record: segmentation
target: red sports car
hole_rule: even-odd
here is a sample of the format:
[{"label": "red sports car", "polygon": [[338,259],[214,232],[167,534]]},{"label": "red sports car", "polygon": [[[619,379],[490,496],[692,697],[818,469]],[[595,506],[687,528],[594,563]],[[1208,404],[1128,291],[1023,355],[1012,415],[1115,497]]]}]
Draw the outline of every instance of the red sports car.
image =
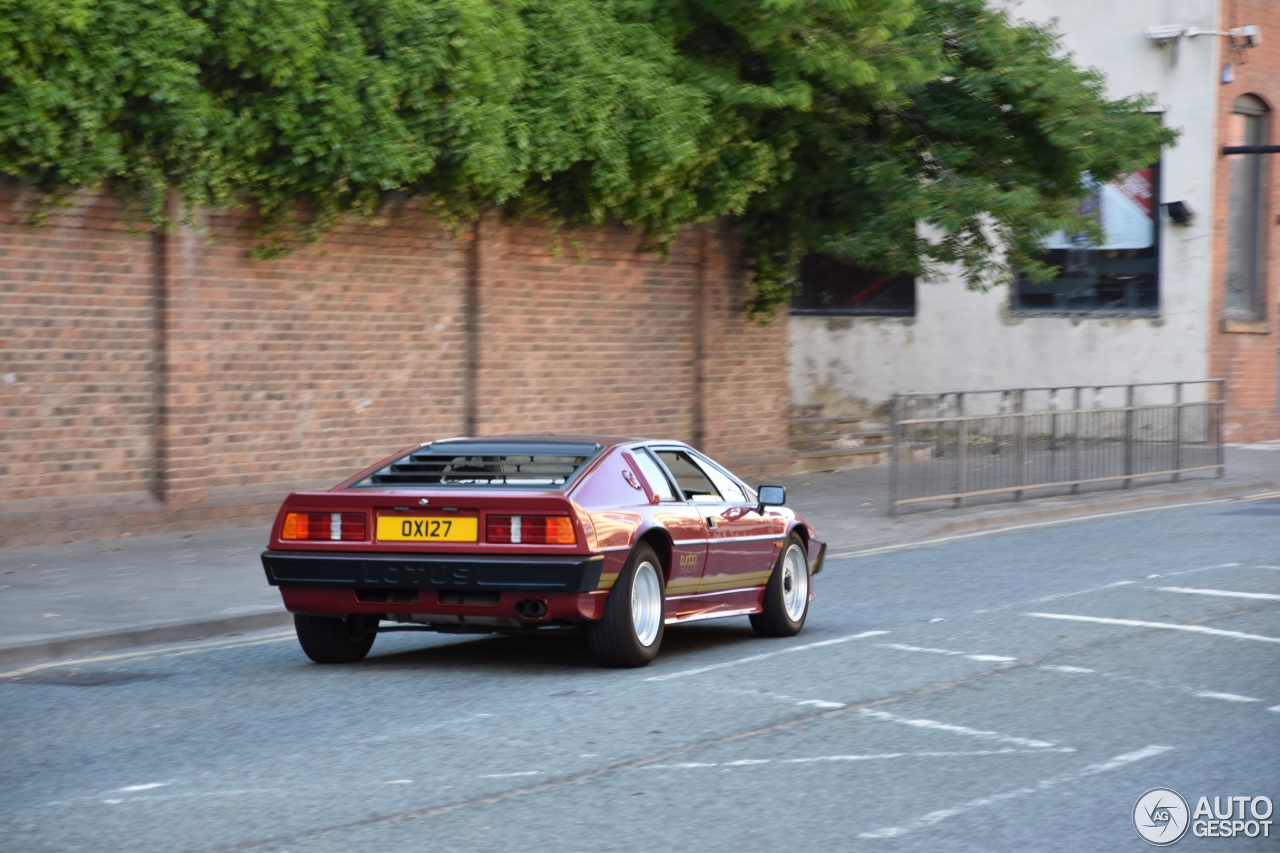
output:
[{"label": "red sports car", "polygon": [[746,614],[758,635],[791,636],[802,630],[812,593],[811,576],[821,569],[826,546],[808,524],[786,507],[783,486],[751,488],[706,456],[681,442],[578,436],[537,435],[450,439],[425,443],[394,455],[328,491],[292,493],[280,509],[262,560],[269,583],[279,587],[304,653],[318,663],[354,662],[365,658],[383,621],[442,632],[491,633],[581,626],[594,656],[605,666],[643,667],[657,654],[667,624]]}]

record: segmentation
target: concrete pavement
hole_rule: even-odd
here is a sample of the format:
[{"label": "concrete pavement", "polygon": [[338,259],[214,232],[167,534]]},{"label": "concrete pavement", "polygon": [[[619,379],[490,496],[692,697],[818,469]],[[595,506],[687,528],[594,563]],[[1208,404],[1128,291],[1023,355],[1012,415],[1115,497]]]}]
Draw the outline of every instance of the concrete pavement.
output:
[{"label": "concrete pavement", "polygon": [[[278,592],[266,582],[258,556],[269,538],[265,525],[115,538],[67,544],[0,549],[0,665],[112,651],[143,645],[176,642],[291,625],[291,616],[281,607]],[[1245,499],[1280,491],[1280,441],[1227,446],[1225,478],[1189,477],[1179,483],[1151,483],[1128,491],[1112,488],[1074,496],[1040,498],[1014,503],[1006,499],[979,506],[912,510],[892,519],[887,510],[889,473],[887,465],[774,479],[788,487],[788,504],[800,511],[828,542],[830,556],[981,530],[1098,514],[1213,500]]]}]

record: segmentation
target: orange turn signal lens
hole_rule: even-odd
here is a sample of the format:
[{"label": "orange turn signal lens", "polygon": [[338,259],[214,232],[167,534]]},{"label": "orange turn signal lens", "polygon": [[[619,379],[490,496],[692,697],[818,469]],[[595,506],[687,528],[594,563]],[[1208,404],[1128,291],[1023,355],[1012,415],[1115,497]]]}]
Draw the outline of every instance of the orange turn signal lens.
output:
[{"label": "orange turn signal lens", "polygon": [[366,539],[366,522],[364,513],[335,513],[317,512],[303,513],[291,512],[286,514],[282,524],[280,538],[284,540],[301,540],[362,541]]},{"label": "orange turn signal lens", "polygon": [[545,519],[545,543],[550,544],[574,544],[576,540],[574,529],[571,519],[567,517],[551,517]]}]

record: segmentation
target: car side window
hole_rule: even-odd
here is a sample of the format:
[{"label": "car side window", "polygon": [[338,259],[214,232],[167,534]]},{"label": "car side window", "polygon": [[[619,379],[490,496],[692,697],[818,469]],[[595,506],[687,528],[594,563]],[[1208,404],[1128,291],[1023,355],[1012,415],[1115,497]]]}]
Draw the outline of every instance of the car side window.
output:
[{"label": "car side window", "polygon": [[638,450],[632,455],[642,475],[656,495],[663,501],[676,501],[678,498],[664,471],[654,458],[646,450]]},{"label": "car side window", "polygon": [[689,500],[696,502],[719,502],[725,499],[702,466],[686,452],[678,450],[658,450],[657,455],[676,479],[677,484]]},{"label": "car side window", "polygon": [[698,459],[707,476],[714,484],[725,501],[732,503],[746,503],[748,499],[741,486],[737,483],[723,471],[707,460]]}]

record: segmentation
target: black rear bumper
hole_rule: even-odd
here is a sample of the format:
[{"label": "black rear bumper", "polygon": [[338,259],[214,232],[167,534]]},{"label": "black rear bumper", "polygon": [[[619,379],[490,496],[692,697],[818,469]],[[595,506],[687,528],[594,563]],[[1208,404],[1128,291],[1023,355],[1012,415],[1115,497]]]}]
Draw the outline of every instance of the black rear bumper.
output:
[{"label": "black rear bumper", "polygon": [[584,558],[540,557],[487,557],[351,554],[281,551],[267,550],[260,555],[268,581],[273,586],[374,590],[408,590],[431,589],[456,591],[589,592],[599,588],[604,557],[597,555]]}]

